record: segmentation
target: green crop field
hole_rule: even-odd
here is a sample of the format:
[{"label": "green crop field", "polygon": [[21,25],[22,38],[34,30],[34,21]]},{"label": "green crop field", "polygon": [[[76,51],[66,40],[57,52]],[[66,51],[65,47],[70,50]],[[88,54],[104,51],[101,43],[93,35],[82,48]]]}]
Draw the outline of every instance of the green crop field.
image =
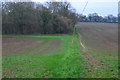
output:
[{"label": "green crop field", "polygon": [[[117,35],[117,29],[116,24],[112,24],[94,23],[78,23],[76,26],[76,30],[73,35],[4,35],[2,36],[3,44],[2,48],[3,52],[2,63],[2,68],[3,73],[2,77],[5,78],[118,78],[118,64]],[[100,26],[104,26],[105,27],[100,27]]]},{"label": "green crop field", "polygon": [[[83,65],[84,64],[81,57],[79,56],[82,54],[77,36],[73,35],[34,35],[14,36],[4,35],[3,38],[3,78],[51,78],[58,78],[60,77],[65,78],[69,77],[73,78],[86,76],[85,75],[83,69],[84,68]],[[11,50],[9,49],[7,48],[11,48]]]}]

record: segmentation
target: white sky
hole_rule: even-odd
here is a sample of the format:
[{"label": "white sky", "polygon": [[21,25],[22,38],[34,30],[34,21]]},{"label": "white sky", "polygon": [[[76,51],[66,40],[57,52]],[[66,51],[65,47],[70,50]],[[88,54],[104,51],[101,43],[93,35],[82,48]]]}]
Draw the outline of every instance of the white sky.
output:
[{"label": "white sky", "polygon": [[71,2],[72,6],[75,8],[77,13],[82,13],[84,7],[87,1],[88,1],[88,4],[84,12],[83,13],[83,14],[88,15],[90,13],[95,13],[95,12],[99,14],[101,16],[107,16],[109,14],[114,14],[112,15],[117,16],[118,12],[118,1],[120,0],[31,0],[33,1],[40,2],[44,3],[42,2],[51,1],[66,1]]},{"label": "white sky", "polygon": [[[91,13],[95,13],[95,12],[102,16],[105,16],[109,14],[114,14],[112,15],[117,16],[118,12],[118,1],[120,1],[120,0],[33,0],[31,1],[39,2],[43,3],[47,1],[66,1],[71,2],[72,6],[75,8],[77,13],[82,13],[84,7],[87,1],[88,1],[88,4],[83,14],[87,15],[87,14]],[[27,2],[31,0],[1,0],[4,1],[8,1],[6,2],[14,1],[12,2],[16,1],[23,2]]]},{"label": "white sky", "polygon": [[93,2],[118,2],[120,0],[31,0],[34,1],[40,2],[53,1],[63,1],[76,2],[87,2],[85,1]]},{"label": "white sky", "polygon": [[[118,12],[118,2],[88,2],[88,4],[84,12],[83,13],[84,14],[86,15],[90,13],[95,13],[95,12],[102,16],[107,16],[109,14],[114,14],[112,15],[117,16]],[[82,12],[84,7],[86,3],[87,2],[81,2],[77,3],[79,2],[73,2],[75,3],[71,3],[74,8],[75,8],[78,13],[82,13]]]}]

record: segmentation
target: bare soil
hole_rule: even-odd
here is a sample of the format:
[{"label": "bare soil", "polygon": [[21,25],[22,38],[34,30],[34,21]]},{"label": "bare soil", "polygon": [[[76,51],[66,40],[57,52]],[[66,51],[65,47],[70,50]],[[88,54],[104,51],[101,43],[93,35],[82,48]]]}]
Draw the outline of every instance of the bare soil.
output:
[{"label": "bare soil", "polygon": [[89,67],[86,67],[86,69],[90,69],[87,71],[91,70],[89,71],[93,70],[93,73],[96,69],[108,67],[108,65],[105,65],[101,63],[105,60],[101,58],[99,58],[94,56],[90,50],[91,50],[98,54],[118,54],[118,26],[117,24],[105,23],[79,23],[77,24],[76,24],[78,32],[79,32],[79,36],[81,47],[83,50],[84,54],[80,55],[82,56],[86,59],[85,60],[90,63]]},{"label": "bare soil", "polygon": [[81,35],[83,43],[85,43],[85,44],[89,50],[90,47],[91,48],[97,52],[97,53],[110,54],[117,54],[118,48],[118,24],[106,23],[79,23],[76,25],[78,28],[78,30]]},{"label": "bare soil", "polygon": [[27,52],[27,54],[31,52],[31,51],[35,51],[35,53],[43,54],[44,53],[53,53],[60,50],[59,48],[60,48],[61,41],[59,40],[42,40],[26,37],[3,37],[2,40],[2,56],[6,56],[17,55],[25,54],[26,50]]}]

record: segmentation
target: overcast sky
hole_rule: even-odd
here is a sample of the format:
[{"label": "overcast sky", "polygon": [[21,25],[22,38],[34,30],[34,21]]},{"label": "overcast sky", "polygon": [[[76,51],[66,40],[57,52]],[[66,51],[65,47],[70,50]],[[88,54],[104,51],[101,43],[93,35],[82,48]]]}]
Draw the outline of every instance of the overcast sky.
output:
[{"label": "overcast sky", "polygon": [[[91,13],[95,13],[95,12],[102,16],[105,16],[109,14],[114,14],[112,15],[117,16],[118,12],[118,2],[89,2],[88,0],[88,5],[86,7],[85,12],[84,10],[83,14],[87,15],[87,14]],[[81,2],[77,3],[79,2],[73,2],[75,3],[71,3],[74,8],[75,8],[78,13],[82,13],[82,10],[83,12],[84,7],[86,3],[87,2]]]},{"label": "overcast sky", "polygon": [[[118,1],[120,0],[62,0],[63,1],[67,1],[71,2],[72,6],[76,9],[76,12],[80,14],[80,12],[81,14],[83,10],[87,1],[88,1],[88,5],[86,7],[85,11],[82,13],[85,15],[87,15],[91,13],[97,13],[101,16],[106,16],[110,14],[114,14],[112,15],[117,16],[118,12]],[[49,0],[31,0],[33,1],[42,2],[42,3],[46,1],[51,1]],[[60,1],[61,0],[56,0],[56,1]]]}]

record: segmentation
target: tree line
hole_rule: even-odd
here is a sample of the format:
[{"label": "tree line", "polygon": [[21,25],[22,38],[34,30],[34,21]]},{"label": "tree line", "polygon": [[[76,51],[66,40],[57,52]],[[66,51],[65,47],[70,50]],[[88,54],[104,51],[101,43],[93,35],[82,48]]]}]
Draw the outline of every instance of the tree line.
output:
[{"label": "tree line", "polygon": [[78,15],[75,13],[75,9],[73,8],[69,2],[47,2],[44,4],[32,2],[3,2],[2,5],[2,34],[68,34],[72,33],[73,29],[74,26],[78,19]]},{"label": "tree line", "polygon": [[102,22],[117,23],[120,18],[116,17],[112,15],[109,15],[104,17],[100,16],[96,13],[90,14],[88,16],[81,14],[77,14],[75,10],[69,2],[47,2],[44,4],[32,2],[2,2],[2,34],[69,34],[73,32],[73,28],[77,21],[78,22]]},{"label": "tree line", "polygon": [[100,16],[96,13],[91,13],[93,14],[88,14],[88,16],[80,14],[79,17],[79,21],[82,22],[99,22],[112,23],[118,23],[118,17],[116,17],[111,14],[107,16],[104,17]]}]

